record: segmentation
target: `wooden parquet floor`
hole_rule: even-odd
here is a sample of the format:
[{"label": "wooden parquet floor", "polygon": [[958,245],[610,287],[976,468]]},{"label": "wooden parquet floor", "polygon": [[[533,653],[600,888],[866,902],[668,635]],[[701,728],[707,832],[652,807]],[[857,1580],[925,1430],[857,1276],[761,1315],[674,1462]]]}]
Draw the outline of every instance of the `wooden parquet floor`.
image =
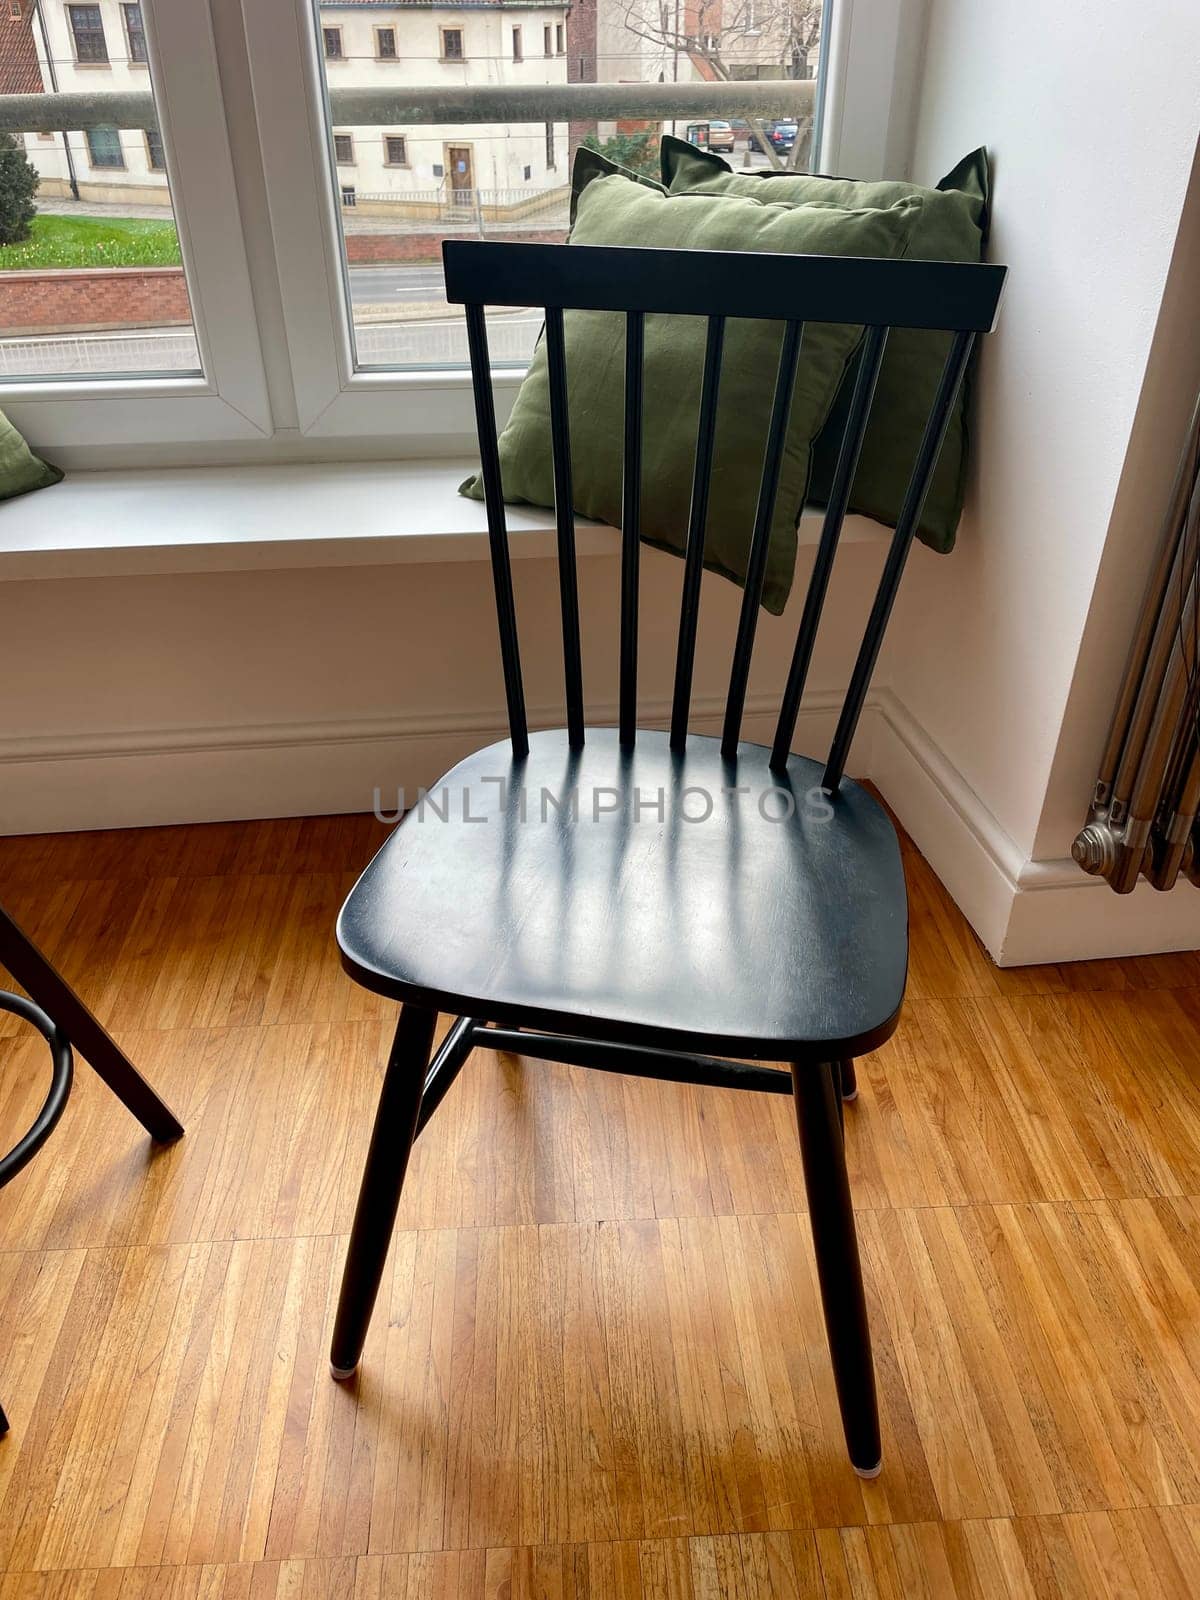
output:
[{"label": "wooden parquet floor", "polygon": [[[881,1390],[885,1472],[862,1483],[845,1462],[820,1314],[789,1101],[625,1079],[487,1054],[472,1059],[418,1146],[358,1387],[334,1386],[326,1362],[332,1305],[390,1027],[389,1008],[341,975],[331,936],[336,908],[381,831],[369,819],[333,818],[0,841],[0,897],[62,966],[187,1123],[184,1141],[159,1152],[83,1066],[62,1126],[35,1165],[0,1194],[0,1392],[14,1428],[0,1446],[0,1600],[533,1600],[986,1597],[1181,1597],[1200,1595],[1200,959],[1195,954],[1004,972],[994,969],[926,866],[909,850],[913,953],[909,1004],[897,1038],[862,1064],[846,1128]],[[22,1130],[45,1092],[40,1044],[0,1017],[0,1131]]]}]

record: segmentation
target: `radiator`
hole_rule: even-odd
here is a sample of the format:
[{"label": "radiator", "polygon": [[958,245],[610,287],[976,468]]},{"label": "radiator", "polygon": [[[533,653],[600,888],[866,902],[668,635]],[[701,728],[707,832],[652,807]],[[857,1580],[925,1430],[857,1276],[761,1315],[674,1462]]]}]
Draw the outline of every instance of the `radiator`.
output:
[{"label": "radiator", "polygon": [[1200,617],[1200,402],[1198,398],[1172,492],[1155,567],[1149,581],[1087,820],[1072,845],[1073,858],[1085,872],[1105,878],[1116,893],[1130,893],[1141,875],[1157,889],[1171,889],[1181,875],[1200,886],[1200,829],[1196,828],[1200,798],[1200,675],[1197,671]]}]

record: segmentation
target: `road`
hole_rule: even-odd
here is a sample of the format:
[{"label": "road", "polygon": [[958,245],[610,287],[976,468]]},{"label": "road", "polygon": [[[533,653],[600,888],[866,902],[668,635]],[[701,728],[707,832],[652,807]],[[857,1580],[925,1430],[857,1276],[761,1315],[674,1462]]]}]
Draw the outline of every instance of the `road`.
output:
[{"label": "road", "polygon": [[434,301],[442,298],[443,278],[440,263],[389,266],[354,266],[349,269],[351,299],[354,304],[377,304]]}]

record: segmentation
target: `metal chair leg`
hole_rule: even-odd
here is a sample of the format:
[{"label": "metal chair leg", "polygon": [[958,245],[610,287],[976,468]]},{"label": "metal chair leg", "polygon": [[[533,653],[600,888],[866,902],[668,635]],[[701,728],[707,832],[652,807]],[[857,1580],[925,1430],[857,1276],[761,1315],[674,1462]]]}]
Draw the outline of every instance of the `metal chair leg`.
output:
[{"label": "metal chair leg", "polygon": [[839,1063],[841,1083],[841,1096],[844,1101],[854,1101],[858,1095],[858,1090],[854,1060],[850,1058],[844,1058]]},{"label": "metal chair leg", "polygon": [[875,1477],[881,1469],[881,1449],[875,1380],[853,1211],[840,1128],[837,1063],[816,1066],[793,1066],[794,1092],[807,1196],[827,1334],[848,1453],[855,1469],[862,1477]]},{"label": "metal chair leg", "polygon": [[345,1264],[331,1350],[331,1368],[335,1380],[348,1379],[358,1366],[380,1283],[418,1121],[436,1019],[436,1012],[408,1003],[402,1009],[388,1061],[363,1176]]},{"label": "metal chair leg", "polygon": [[0,1439],[9,1431],[9,1423],[2,1406],[0,1406]]}]

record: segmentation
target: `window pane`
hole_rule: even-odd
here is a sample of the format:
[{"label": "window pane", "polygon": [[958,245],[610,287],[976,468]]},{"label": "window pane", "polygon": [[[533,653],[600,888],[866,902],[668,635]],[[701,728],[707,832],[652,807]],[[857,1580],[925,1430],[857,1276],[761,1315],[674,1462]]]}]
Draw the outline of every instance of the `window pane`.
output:
[{"label": "window pane", "polygon": [[148,59],[146,42],[142,19],[140,0],[134,0],[134,3],[127,3],[122,5],[130,62],[145,64]]},{"label": "window pane", "polygon": [[[445,303],[441,264],[441,241],[456,236],[560,242],[568,227],[570,170],[575,151],[585,140],[625,166],[658,176],[660,137],[668,132],[706,146],[741,171],[785,166],[804,171],[810,149],[824,0],[789,0],[783,9],[743,0],[728,8],[704,8],[705,32],[697,38],[694,6],[665,7],[656,0],[615,0],[598,27],[595,6],[501,3],[440,12],[433,6],[314,2],[314,26],[324,41],[323,54],[340,62],[325,86],[357,366],[434,368],[466,363],[465,329],[460,310]],[[537,309],[516,307],[489,315],[492,358],[501,364],[527,361],[542,321]],[[443,118],[448,98],[461,113],[455,121],[397,123],[397,112],[419,118],[421,97],[436,98]],[[687,115],[671,114],[669,97],[678,88],[686,92]],[[385,12],[390,65],[382,70]],[[354,186],[343,170],[353,150]],[[378,88],[378,120],[368,94]]]},{"label": "window pane", "polygon": [[[136,120],[155,121],[141,5],[102,0],[100,4],[22,5],[0,23],[0,131],[6,102],[14,95],[43,96],[32,126],[0,133],[0,223],[0,382],[13,379],[200,372],[200,362],[172,210],[161,135]],[[72,114],[58,98],[84,94],[97,107],[95,124],[85,128],[64,125]],[[121,124],[104,118],[104,101],[120,95]]]},{"label": "window pane", "polygon": [[102,12],[100,6],[84,5],[68,5],[67,14],[73,42],[75,58],[78,62],[92,64],[103,64],[108,62],[107,42],[103,24]]}]

